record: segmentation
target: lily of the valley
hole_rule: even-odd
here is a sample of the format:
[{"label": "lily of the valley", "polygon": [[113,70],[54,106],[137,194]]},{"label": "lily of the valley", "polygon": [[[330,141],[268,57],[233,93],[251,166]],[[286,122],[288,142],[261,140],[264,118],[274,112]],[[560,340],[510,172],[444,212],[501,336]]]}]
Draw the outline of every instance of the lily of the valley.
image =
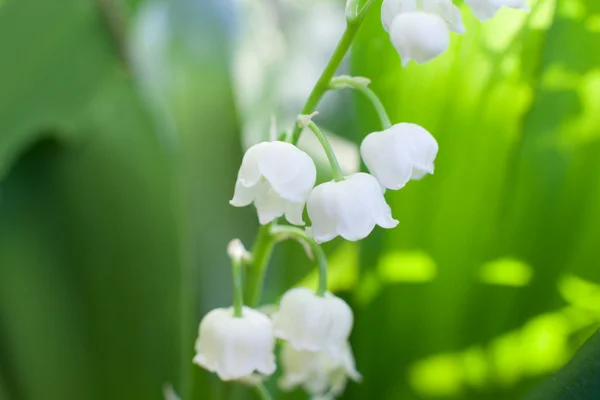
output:
[{"label": "lily of the valley", "polygon": [[476,17],[481,21],[485,21],[493,17],[499,10],[502,7],[521,9],[529,12],[529,9],[526,3],[526,0],[465,0],[465,3],[469,6]]},{"label": "lily of the valley", "polygon": [[465,28],[462,19],[462,15],[459,9],[453,4],[451,0],[421,0],[420,5],[418,0],[384,0],[381,9],[381,18],[384,29],[389,32],[395,18],[401,14],[420,12],[436,15],[446,22],[448,29],[460,34],[465,33]]},{"label": "lily of the valley", "polygon": [[202,320],[199,327],[199,334],[196,344],[196,354],[193,360],[196,364],[218,375],[221,380],[234,380],[248,377],[255,372],[265,375],[271,375],[275,370],[274,353],[275,339],[273,335],[271,320],[263,314],[250,308],[244,306],[241,317],[234,317],[234,308],[220,308],[210,311]]},{"label": "lily of the valley", "polygon": [[293,288],[282,296],[278,310],[272,317],[275,337],[288,341],[295,349],[315,352],[320,351],[339,352],[348,339],[353,323],[353,316],[351,308],[344,301],[330,293],[320,296],[316,295],[314,291],[304,288]]},{"label": "lily of the valley", "polygon": [[434,174],[434,161],[438,152],[438,144],[434,137],[425,129],[418,125],[410,123],[399,123],[383,131],[371,133],[365,137],[360,147],[360,152],[365,164],[370,171],[384,187],[394,190],[401,189],[411,179],[420,179],[427,174]]},{"label": "lily of the valley", "polygon": [[229,203],[240,208],[255,203],[260,223],[264,225],[284,215],[289,222],[296,225],[304,225],[302,218],[303,210],[309,194],[316,181],[316,168],[312,159],[305,153],[289,143],[277,141],[260,143],[249,148],[245,154],[238,175],[233,198]]},{"label": "lily of the valley", "polygon": [[465,32],[460,11],[450,0],[384,0],[381,10],[381,18],[384,28],[389,32],[392,43],[400,55],[404,67],[412,60],[418,63],[424,63],[440,55],[448,48],[450,40],[449,34],[450,30],[461,34]]},{"label": "lily of the valley", "polygon": [[315,187],[309,196],[307,204],[307,211],[312,223],[310,233],[317,243],[329,241],[339,235],[347,240],[354,241],[362,239],[369,235],[376,225],[390,229],[397,225],[398,221],[392,218],[391,210],[383,195],[383,191],[376,178],[366,173],[356,173],[339,182],[327,182]]},{"label": "lily of the valley", "polygon": [[355,381],[361,381],[361,374],[356,370],[354,358],[348,343],[346,342],[339,353],[333,355],[328,352],[312,352],[296,350],[290,343],[284,344],[281,351],[281,361],[283,374],[278,383],[283,390],[291,390],[300,386],[310,394],[313,399],[332,399],[340,395],[345,389],[348,379]]}]

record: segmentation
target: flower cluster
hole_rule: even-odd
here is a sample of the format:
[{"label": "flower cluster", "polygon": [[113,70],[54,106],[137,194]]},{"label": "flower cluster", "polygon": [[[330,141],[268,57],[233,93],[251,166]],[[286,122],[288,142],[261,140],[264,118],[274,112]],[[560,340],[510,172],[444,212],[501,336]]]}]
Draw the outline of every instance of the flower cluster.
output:
[{"label": "flower cluster", "polygon": [[[401,189],[411,179],[417,179],[434,172],[434,160],[438,151],[437,142],[427,130],[415,124],[401,123],[380,132],[371,133],[362,142],[360,151],[365,163],[372,174],[358,173],[315,186],[316,168],[310,156],[289,143],[277,141],[260,143],[248,149],[242,161],[231,205],[238,206],[255,205],[260,223],[265,225],[283,216],[290,224],[305,225],[302,216],[305,205],[312,225],[308,231],[316,243],[324,242],[340,236],[348,240],[359,240],[369,235],[376,225],[386,228],[394,228],[398,223],[391,215],[391,210],[384,197],[385,189]],[[274,351],[276,338],[286,341],[281,350],[281,362],[284,372],[280,382],[281,389],[290,389],[300,386],[317,398],[332,398],[342,393],[349,378],[356,381],[360,379],[348,340],[353,324],[352,310],[344,301],[328,292],[319,294],[306,288],[294,288],[284,294],[277,310],[271,318],[257,310],[238,304],[238,314],[234,307],[215,309],[208,313],[200,323],[194,362],[219,376],[223,380],[245,380],[255,375],[269,376],[276,370]],[[243,263],[249,256],[240,241],[232,241],[228,250],[234,264]],[[322,133],[312,124],[318,134]]]},{"label": "flower cluster", "polygon": [[[424,63],[438,56],[446,51],[450,43],[449,32],[453,31],[459,34],[465,33],[461,12],[450,0],[384,0],[381,9],[381,18],[384,28],[389,34],[392,43],[400,55],[404,67],[412,60],[418,63]],[[495,15],[501,7],[516,8],[528,10],[525,0],[464,0],[478,19],[485,21]]]},{"label": "flower cluster", "polygon": [[281,389],[288,390],[300,386],[315,397],[326,398],[339,395],[345,387],[348,379],[360,380],[360,374],[356,371],[353,357],[348,341],[353,322],[352,310],[344,301],[330,293],[320,296],[305,288],[294,288],[284,294],[277,312],[271,318],[255,309],[244,307],[241,316],[236,317],[233,308],[219,308],[211,311],[201,320],[196,347],[195,363],[218,375],[223,380],[254,381],[273,374],[276,369],[274,351],[276,338],[286,341],[282,348],[281,357],[284,374],[280,381]]},{"label": "flower cluster", "polygon": [[[359,172],[344,177],[327,138],[311,119],[313,115],[299,117],[296,129],[282,140],[259,143],[249,148],[244,155],[238,174],[231,204],[240,208],[254,203],[262,229],[252,253],[247,252],[239,240],[232,241],[228,248],[233,268],[234,296],[233,307],[212,309],[200,322],[194,363],[216,374],[223,380],[235,380],[262,388],[262,379],[273,374],[277,368],[275,352],[277,338],[282,341],[279,363],[283,370],[279,385],[284,390],[301,387],[315,399],[332,399],[341,394],[349,380],[358,381],[362,378],[356,368],[349,340],[353,324],[353,312],[346,302],[327,291],[327,264],[325,254],[319,244],[340,236],[347,240],[356,241],[367,237],[377,225],[390,230],[398,225],[384,196],[386,190],[400,190],[409,182],[433,173],[439,144],[426,129],[413,123],[391,124],[382,103],[368,87],[369,80],[361,77],[335,76],[331,70],[324,83],[314,89],[323,91],[351,88],[364,93],[376,109],[384,129],[366,136],[360,146],[360,155],[369,172]],[[412,59],[421,64],[444,52],[449,45],[449,31],[464,33],[461,11],[449,0],[384,0],[381,11],[382,22],[405,65]],[[271,249],[276,242],[288,238],[299,240],[319,267],[319,288],[315,291],[305,288],[292,288],[281,297],[277,310],[270,316],[245,304],[244,299],[244,267],[248,268],[246,276],[254,274],[250,287],[259,292]],[[334,180],[317,184],[316,167],[311,157],[294,145],[305,126],[316,135],[326,153]],[[525,8],[524,0],[465,0],[477,17],[483,20],[495,14],[501,6]],[[363,19],[358,17],[357,0],[349,0],[347,10],[348,27],[355,30]],[[305,207],[311,226],[303,229],[294,226],[305,226],[304,213]],[[249,298],[250,306],[258,304],[258,296],[254,292]],[[290,225],[277,223],[284,218]],[[320,96],[311,96],[316,104]],[[305,109],[314,107],[309,101]],[[374,1],[368,0],[365,9]]]},{"label": "flower cluster", "polygon": [[312,226],[308,231],[317,243],[325,242],[339,236],[351,241],[363,239],[378,225],[384,228],[393,228],[399,223],[391,216],[391,210],[383,195],[386,188],[394,190],[400,189],[411,179],[419,179],[428,173],[433,174],[434,162],[438,149],[437,142],[427,130],[415,124],[401,123],[380,132],[371,133],[361,143],[361,155],[371,174],[359,172],[341,179],[323,183],[313,188],[316,178],[316,167],[308,155],[291,144],[283,142],[263,142],[251,147],[244,156],[236,184],[235,191],[231,204],[235,206],[244,206],[254,203],[261,224],[267,224],[282,216],[291,224],[304,225],[302,215],[305,204]]}]

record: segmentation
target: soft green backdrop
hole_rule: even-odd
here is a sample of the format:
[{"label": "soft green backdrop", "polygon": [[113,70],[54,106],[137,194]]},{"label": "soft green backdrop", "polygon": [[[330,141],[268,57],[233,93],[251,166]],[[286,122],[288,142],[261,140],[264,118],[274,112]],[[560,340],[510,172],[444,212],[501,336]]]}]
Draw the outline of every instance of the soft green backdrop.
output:
[{"label": "soft green backdrop", "polygon": [[[241,156],[240,123],[228,68],[237,23],[234,6],[214,0],[154,2],[0,0],[0,400],[160,399],[162,383],[172,382],[185,400],[253,396],[245,389],[223,385],[190,363],[197,322],[208,309],[230,302],[230,273],[224,247],[236,235],[250,245],[257,225],[252,209],[234,209],[228,205]],[[520,399],[548,375],[560,368],[600,325],[600,4],[595,0],[537,0],[530,15],[506,12],[484,26],[464,11],[468,34],[453,38],[451,51],[428,65],[402,68],[379,21],[378,4],[364,24],[349,60],[352,74],[370,77],[394,121],[417,122],[433,132],[441,146],[434,176],[387,195],[400,224],[394,231],[378,231],[357,245],[338,241],[325,246],[331,257],[331,285],[354,307],[356,322],[352,341],[363,384],[350,384],[344,399]],[[277,248],[263,303],[271,303],[289,286],[314,278],[311,267],[296,244]],[[379,126],[368,104],[357,95],[351,107],[325,119],[325,125],[355,143]],[[141,29],[143,18],[150,18],[149,28],[170,33],[154,39],[149,47],[125,52],[127,30]],[[560,377],[600,383],[597,339],[575,363],[594,366],[585,377],[577,367]],[[600,391],[576,396],[577,383],[569,394],[552,387],[534,399],[598,399]],[[299,391],[287,397],[304,398]]]}]

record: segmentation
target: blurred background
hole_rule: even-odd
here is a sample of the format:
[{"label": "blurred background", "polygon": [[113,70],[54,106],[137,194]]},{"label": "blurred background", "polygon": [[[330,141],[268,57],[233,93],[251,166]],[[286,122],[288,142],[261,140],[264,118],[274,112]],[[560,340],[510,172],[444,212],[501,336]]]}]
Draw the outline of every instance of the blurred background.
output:
[{"label": "blurred background", "polygon": [[[54,0],[0,0],[0,400],[163,399],[162,386],[171,382],[183,400],[252,399],[254,394],[242,386],[226,385],[191,364],[198,321],[209,309],[231,304],[230,266],[224,250],[228,241],[237,236],[250,246],[257,228],[256,211],[228,206],[244,147],[266,139],[274,120],[279,132],[288,129],[344,29],[343,0]],[[460,1],[468,33],[452,37],[451,50],[428,65],[403,68],[379,20],[380,2],[376,2],[340,72],[369,77],[394,122],[415,122],[431,131],[441,146],[434,175],[386,196],[400,225],[392,231],[379,230],[358,244],[337,240],[329,243],[331,287],[353,306],[356,325],[351,339],[363,384],[349,384],[343,399],[520,399],[564,365],[600,325],[600,5],[597,0],[536,0],[530,14],[504,9],[491,21],[482,25]],[[349,91],[326,95],[316,121],[328,130],[346,172],[361,168],[356,146],[367,133],[380,128],[375,114],[365,100]],[[269,270],[262,304],[273,304],[286,288],[316,280],[312,266],[296,243],[278,246]],[[320,180],[328,179],[324,156],[307,133],[300,144],[321,164]],[[600,390],[585,397],[534,397],[543,400],[554,398],[600,399]],[[275,398],[306,399],[299,391]]]}]

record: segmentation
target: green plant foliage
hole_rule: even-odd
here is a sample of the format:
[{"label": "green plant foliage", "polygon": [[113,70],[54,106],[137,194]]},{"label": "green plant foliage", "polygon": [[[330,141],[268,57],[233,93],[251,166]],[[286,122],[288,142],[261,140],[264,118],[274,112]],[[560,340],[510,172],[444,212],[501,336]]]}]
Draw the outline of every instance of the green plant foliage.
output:
[{"label": "green plant foliage", "polygon": [[527,400],[548,400],[571,399],[590,399],[597,398],[600,391],[600,380],[597,378],[600,373],[600,333],[597,332],[576,354],[568,364],[541,385],[532,393],[527,398]]},{"label": "green plant foliage", "polygon": [[[9,2],[0,7],[0,54],[4,54],[0,69],[0,171],[3,176],[0,186],[0,390],[1,399],[162,399],[162,385],[168,381],[185,388],[198,320],[207,309],[229,300],[228,270],[223,249],[231,236],[245,234],[227,221],[228,200],[240,154],[222,51],[214,61],[201,54],[190,60],[180,57],[175,61],[188,66],[188,79],[171,98],[179,123],[186,125],[166,144],[165,116],[152,108],[152,99],[145,100],[132,77],[133,68],[119,57],[118,41],[112,35],[96,1],[63,1],[59,3]],[[204,300],[200,302],[182,302],[182,293]],[[203,32],[196,29],[192,37],[202,36]],[[197,105],[182,102],[187,97]],[[202,17],[214,21],[209,13]]]}]

